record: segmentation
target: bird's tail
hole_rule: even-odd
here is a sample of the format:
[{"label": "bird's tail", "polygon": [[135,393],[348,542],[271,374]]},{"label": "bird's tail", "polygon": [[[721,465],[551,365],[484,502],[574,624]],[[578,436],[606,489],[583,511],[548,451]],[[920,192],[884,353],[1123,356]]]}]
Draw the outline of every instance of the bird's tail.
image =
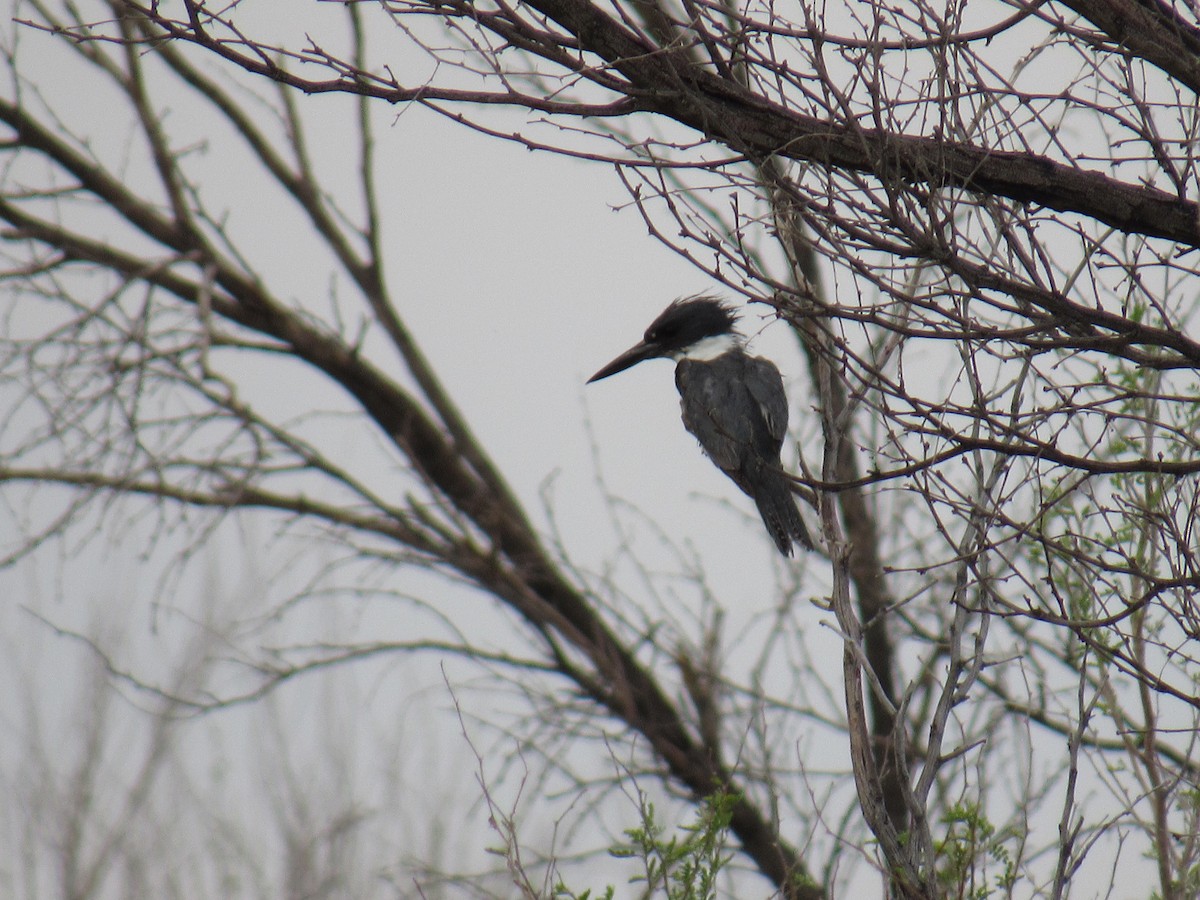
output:
[{"label": "bird's tail", "polygon": [[781,553],[786,556],[791,556],[793,543],[798,542],[807,549],[812,550],[814,546],[796,503],[794,496],[786,479],[776,473],[771,473],[755,491],[754,498],[762,520]]}]

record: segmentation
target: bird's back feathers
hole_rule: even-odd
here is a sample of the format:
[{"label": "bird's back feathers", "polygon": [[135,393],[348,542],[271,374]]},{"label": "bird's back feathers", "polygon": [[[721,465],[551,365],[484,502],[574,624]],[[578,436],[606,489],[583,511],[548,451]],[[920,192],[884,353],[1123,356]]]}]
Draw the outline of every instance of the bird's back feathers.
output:
[{"label": "bird's back feathers", "polygon": [[676,369],[676,383],[681,396],[681,409],[684,425],[699,441],[706,454],[756,503],[761,517],[781,553],[789,556],[795,540],[811,550],[812,544],[781,465],[780,454],[787,425],[787,402],[780,374],[772,362],[737,351],[707,361],[681,360]]}]

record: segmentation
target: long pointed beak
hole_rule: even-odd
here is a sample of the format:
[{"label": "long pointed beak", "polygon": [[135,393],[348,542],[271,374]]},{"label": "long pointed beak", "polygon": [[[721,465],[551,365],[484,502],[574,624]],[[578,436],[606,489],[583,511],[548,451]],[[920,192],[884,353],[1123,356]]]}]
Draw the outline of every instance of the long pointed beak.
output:
[{"label": "long pointed beak", "polygon": [[588,384],[592,383],[623,371],[642,361],[657,357],[661,355],[657,348],[642,341],[637,344],[615,359],[588,379]]}]

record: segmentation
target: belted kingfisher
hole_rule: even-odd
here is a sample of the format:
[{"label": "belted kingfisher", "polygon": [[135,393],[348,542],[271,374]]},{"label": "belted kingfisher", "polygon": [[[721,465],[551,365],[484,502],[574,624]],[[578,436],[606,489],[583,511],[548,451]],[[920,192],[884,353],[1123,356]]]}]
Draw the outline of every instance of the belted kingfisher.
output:
[{"label": "belted kingfisher", "polygon": [[735,330],[737,315],[719,299],[705,294],[677,299],[645,330],[644,339],[593,375],[587,383],[604,379],[649,358],[670,358],[677,361],[675,380],[681,399],[682,419],[686,429],[697,438],[706,455],[755,502],[764,524],[782,555],[790,556],[795,541],[811,550],[813,546],[782,467],[780,456],[789,413],[781,376],[773,362],[747,354],[742,336]]}]

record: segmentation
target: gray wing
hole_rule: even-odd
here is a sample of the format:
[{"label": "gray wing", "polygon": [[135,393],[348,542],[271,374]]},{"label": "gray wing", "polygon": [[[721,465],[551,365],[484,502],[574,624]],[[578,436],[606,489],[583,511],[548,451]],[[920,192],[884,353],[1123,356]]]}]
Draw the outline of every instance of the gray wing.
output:
[{"label": "gray wing", "polygon": [[747,493],[753,497],[765,471],[779,468],[780,451],[787,424],[788,412],[781,376],[768,360],[732,355],[705,362],[681,361],[676,368],[676,380],[681,396],[681,408],[684,425],[699,441],[706,454]]},{"label": "gray wing", "polygon": [[748,360],[748,367],[755,377],[746,380],[752,395],[760,407],[769,433],[776,443],[777,450],[781,445],[787,429],[788,417],[788,406],[781,376],[774,364],[762,357],[753,357]]},{"label": "gray wing", "polygon": [[735,392],[746,390],[738,378],[725,377],[710,364],[696,364],[684,359],[676,367],[676,382],[681,398],[681,414],[686,429],[697,438],[705,452],[717,466],[732,476],[739,472],[744,463],[745,445],[736,439],[751,424],[730,416],[730,412],[745,406],[736,402]]}]

